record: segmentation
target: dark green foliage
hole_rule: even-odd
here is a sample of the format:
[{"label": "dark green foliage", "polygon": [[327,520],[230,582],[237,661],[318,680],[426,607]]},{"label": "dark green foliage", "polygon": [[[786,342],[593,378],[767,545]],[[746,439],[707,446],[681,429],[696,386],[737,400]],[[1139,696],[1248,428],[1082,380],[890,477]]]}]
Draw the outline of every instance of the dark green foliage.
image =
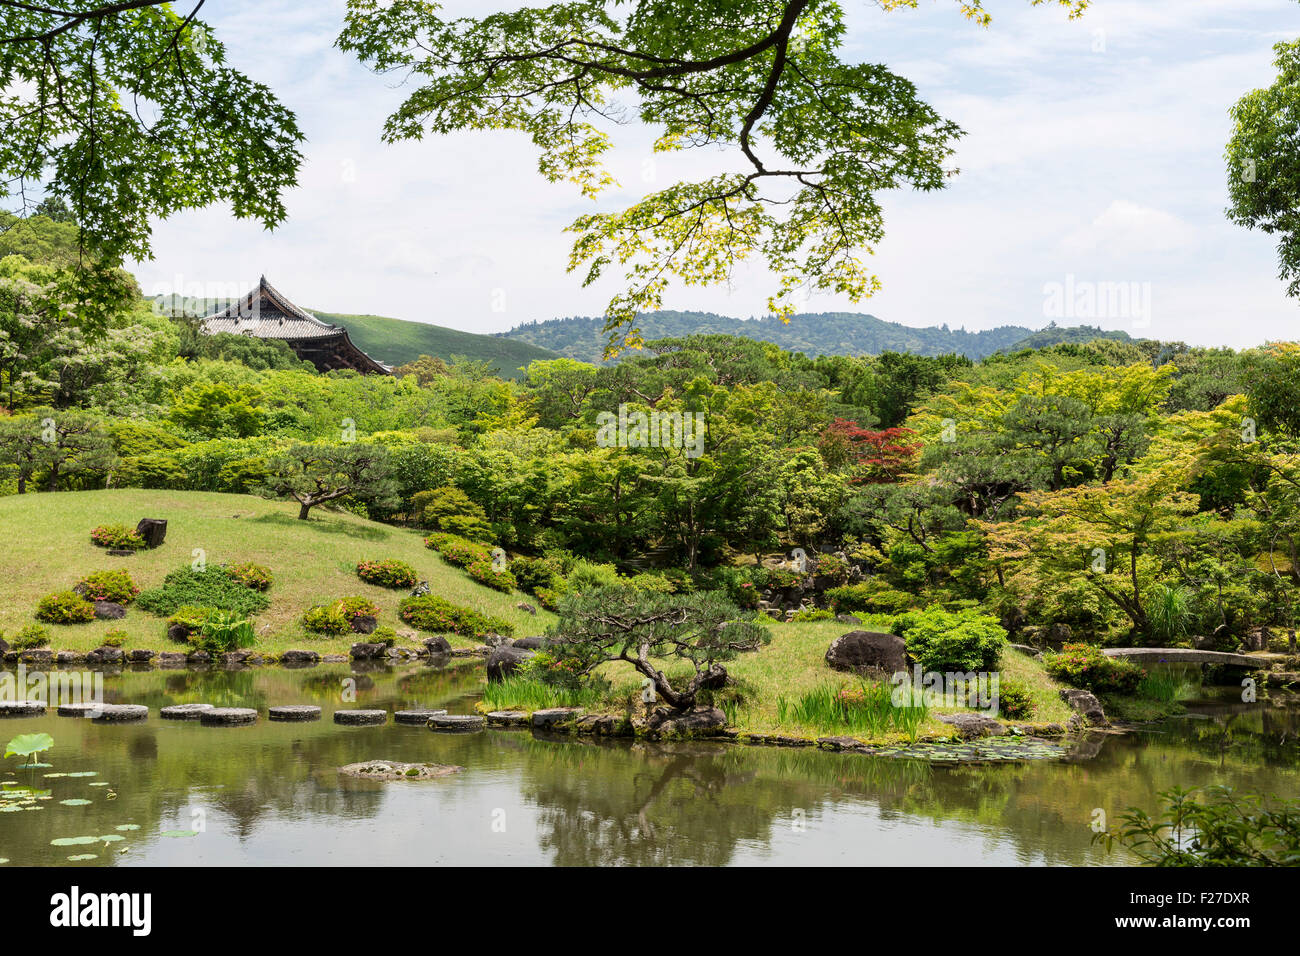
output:
[{"label": "dark green foliage", "polygon": [[925,671],[938,673],[991,671],[995,669],[1007,640],[1006,631],[994,616],[974,610],[951,612],[934,607],[901,615],[895,620],[894,631],[906,641],[908,653]]},{"label": "dark green foliage", "polygon": [[23,627],[9,640],[11,650],[18,651],[46,647],[50,641],[50,630],[42,624],[31,624]]},{"label": "dark green foliage", "polygon": [[142,591],[135,600],[138,608],[160,615],[171,615],[183,606],[190,605],[215,609],[247,617],[257,613],[269,606],[269,600],[265,595],[235,580],[225,568],[211,565],[200,571],[188,566],[169,572],[160,586]]}]

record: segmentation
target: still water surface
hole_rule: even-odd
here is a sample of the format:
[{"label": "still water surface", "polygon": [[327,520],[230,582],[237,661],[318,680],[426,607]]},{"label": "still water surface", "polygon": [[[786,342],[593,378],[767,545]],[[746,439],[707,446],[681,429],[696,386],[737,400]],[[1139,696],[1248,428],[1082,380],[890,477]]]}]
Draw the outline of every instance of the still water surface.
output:
[{"label": "still water surface", "polygon": [[[1155,811],[1158,790],[1217,782],[1300,799],[1300,709],[1290,699],[1249,705],[1206,701],[1192,706],[1193,715],[1125,736],[1094,736],[1065,761],[935,767],[918,761],[715,743],[669,744],[540,740],[515,729],[456,735],[403,726],[341,728],[329,719],[335,707],[400,709],[421,706],[470,713],[481,668],[439,670],[423,665],[356,675],[341,665],[302,670],[128,672],[105,680],[109,701],[150,705],[148,722],[113,726],[54,716],[0,720],[0,744],[16,734],[43,731],[55,737],[44,768],[21,771],[18,757],[4,760],[0,780],[9,791],[34,786],[51,797],[0,815],[0,857],[13,865],[208,865],[797,864],[996,865],[1124,863],[1089,843],[1094,809],[1114,815],[1133,803]],[[189,702],[258,707],[315,702],[325,710],[322,721],[216,728],[159,719],[158,707]],[[465,772],[434,781],[382,783],[341,778],[337,767],[373,758],[461,765]],[[357,679],[356,703],[338,703],[343,679]],[[51,841],[85,836],[115,838],[58,846]]]}]

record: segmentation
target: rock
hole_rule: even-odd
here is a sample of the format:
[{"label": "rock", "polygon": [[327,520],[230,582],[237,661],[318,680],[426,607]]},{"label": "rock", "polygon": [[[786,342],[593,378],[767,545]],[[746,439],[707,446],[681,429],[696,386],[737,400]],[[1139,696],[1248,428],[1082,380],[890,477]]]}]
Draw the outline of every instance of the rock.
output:
[{"label": "rock", "polygon": [[596,736],[619,736],[629,734],[632,728],[627,718],[619,715],[605,714],[585,715],[578,719],[575,725],[575,730],[581,734],[588,734]]},{"label": "rock", "polygon": [[546,646],[547,641],[544,636],[530,636],[514,640],[510,646],[514,648],[529,650],[537,650]]},{"label": "rock", "polygon": [[167,520],[145,518],[140,520],[136,528],[136,533],[145,540],[146,547],[152,549],[161,546],[164,542],[167,530]]},{"label": "rock", "polygon": [[315,651],[293,649],[284,651],[278,662],[284,667],[301,667],[314,665],[320,662],[320,655]]},{"label": "rock", "polygon": [[126,615],[126,610],[125,606],[119,603],[108,601],[93,601],[94,609],[94,618],[104,620],[115,620],[124,618]]},{"label": "rock", "polygon": [[1264,651],[1268,649],[1269,633],[1267,627],[1258,627],[1248,631],[1243,635],[1241,652]]},{"label": "rock", "polygon": [[212,663],[212,655],[207,651],[199,649],[190,652],[186,657],[187,663],[192,666],[197,665],[206,665]]},{"label": "rock", "polygon": [[321,716],[321,707],[314,705],[279,705],[268,708],[268,718],[273,721],[288,722],[301,722],[318,720]]},{"label": "rock", "polygon": [[127,660],[133,663],[150,663],[155,656],[155,652],[147,649],[134,649],[127,652]]},{"label": "rock", "polygon": [[371,615],[359,615],[351,619],[351,630],[355,633],[367,635],[372,634],[376,629],[378,625],[377,618]]},{"label": "rock", "polygon": [[495,646],[491,651],[486,660],[487,679],[494,682],[499,681],[516,672],[519,666],[534,655],[535,651],[506,646]]},{"label": "rock", "polygon": [[527,726],[529,722],[529,715],[522,711],[494,711],[486,715],[487,723],[492,726],[515,727]]},{"label": "rock", "polygon": [[430,593],[430,587],[428,581],[420,581],[410,593],[410,597],[417,597],[427,595]]},{"label": "rock", "polygon": [[56,661],[60,666],[81,664],[85,662],[86,655],[80,652],[67,650],[62,650],[56,653]]},{"label": "rock", "polygon": [[457,766],[421,763],[407,763],[385,760],[373,760],[339,767],[339,773],[347,776],[368,779],[395,781],[418,781],[436,779],[462,771],[465,768]]},{"label": "rock", "polygon": [[482,639],[483,646],[490,648],[494,648],[500,646],[507,646],[512,643],[511,639],[505,636],[496,634],[487,634]]},{"label": "rock", "polygon": [[85,661],[87,665],[121,664],[125,656],[122,650],[118,648],[103,646],[89,652],[86,656]]},{"label": "rock", "polygon": [[387,723],[388,713],[384,710],[359,710],[339,710],[334,712],[333,720],[336,724],[353,726],[362,725],[375,725]]},{"label": "rock", "polygon": [[444,715],[448,712],[444,709],[440,710],[420,709],[394,711],[394,723],[406,725],[426,725],[431,717]]},{"label": "rock", "polygon": [[1199,650],[1217,650],[1217,639],[1212,635],[1206,635],[1204,636],[1195,636],[1191,638],[1193,648]]},{"label": "rock", "polygon": [[186,704],[172,705],[161,708],[160,717],[164,719],[177,720],[199,720],[203,713],[215,709],[212,704],[200,703],[190,703]]},{"label": "rock", "polygon": [[441,635],[437,635],[427,638],[423,641],[423,645],[429,655],[433,656],[448,655],[452,653],[452,648],[447,638]]},{"label": "rock", "polygon": [[46,704],[39,701],[0,701],[0,717],[26,717],[44,714],[46,710]]},{"label": "rock", "polygon": [[352,644],[349,652],[351,657],[358,660],[371,660],[383,658],[387,650],[387,646],[380,643],[359,643]]},{"label": "rock", "polygon": [[54,653],[51,649],[45,648],[31,648],[19,652],[18,658],[23,664],[34,665],[40,667],[50,667],[54,662]]},{"label": "rock", "polygon": [[207,726],[232,726],[252,724],[257,721],[258,713],[255,709],[247,708],[222,707],[204,711],[199,718],[202,725]]},{"label": "rock", "polygon": [[1094,694],[1086,690],[1071,688],[1065,688],[1060,691],[1060,697],[1090,726],[1105,727],[1110,725],[1101,704]]},{"label": "rock", "polygon": [[224,667],[234,669],[248,666],[254,652],[244,649],[226,652],[221,655],[221,663]]},{"label": "rock", "polygon": [[832,642],[824,658],[828,665],[837,670],[857,672],[876,670],[888,675],[905,670],[907,666],[906,644],[902,638],[891,634],[858,630],[847,633]]},{"label": "rock", "polygon": [[1007,728],[996,720],[983,714],[971,712],[963,712],[951,714],[935,714],[937,720],[955,727],[962,738],[968,739],[986,736],[1000,736],[1007,733]]},{"label": "rock", "polygon": [[174,642],[179,643],[187,643],[191,632],[188,628],[180,624],[173,624],[168,627],[167,633],[167,637]]},{"label": "rock", "polygon": [[516,609],[534,616],[537,614],[537,609],[533,606],[523,602],[515,604]]},{"label": "rock", "polygon": [[136,551],[129,549],[108,549],[106,553],[111,556],[118,557],[134,557]]},{"label": "rock", "polygon": [[1073,630],[1068,624],[1056,623],[1045,629],[1040,636],[1051,647],[1058,648],[1066,643],[1070,643],[1073,639]]},{"label": "rock", "polygon": [[1023,654],[1032,657],[1036,657],[1041,653],[1036,648],[1026,644],[1010,643],[1006,647]]},{"label": "rock", "polygon": [[713,736],[726,728],[726,715],[720,708],[699,706],[680,715],[669,715],[655,728],[661,736],[680,736],[684,737]]},{"label": "rock", "polygon": [[185,667],[187,663],[187,655],[181,652],[170,652],[167,651],[158,653],[158,665],[163,668],[173,669]]},{"label": "rock", "polygon": [[88,702],[86,703],[71,703],[58,705],[56,712],[60,717],[84,718],[92,718],[98,715],[104,705],[100,702]]},{"label": "rock", "polygon": [[470,731],[481,730],[486,724],[485,718],[479,715],[458,715],[445,714],[431,716],[427,722],[428,729],[436,731]]},{"label": "rock", "polygon": [[0,636],[0,656],[6,653],[10,650],[10,646],[8,642],[4,640],[2,636]]},{"label": "rock", "polygon": [[148,707],[144,705],[128,704],[104,704],[98,713],[90,714],[92,721],[98,723],[114,723],[140,721],[148,717]]},{"label": "rock", "polygon": [[854,738],[846,736],[830,736],[816,739],[816,744],[819,748],[836,752],[847,751],[864,751],[868,749],[862,742]]},{"label": "rock", "polygon": [[851,614],[843,613],[836,615],[835,620],[840,623],[851,625],[857,625],[862,622]]},{"label": "rock", "polygon": [[548,729],[580,718],[586,711],[582,708],[566,708],[562,707],[537,710],[532,713],[530,722],[533,729]]}]

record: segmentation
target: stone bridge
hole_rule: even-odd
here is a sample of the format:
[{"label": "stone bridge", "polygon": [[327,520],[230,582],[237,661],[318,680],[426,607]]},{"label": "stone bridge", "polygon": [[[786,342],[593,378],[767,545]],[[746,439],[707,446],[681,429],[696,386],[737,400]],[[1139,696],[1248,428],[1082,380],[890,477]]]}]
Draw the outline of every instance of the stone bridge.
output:
[{"label": "stone bridge", "polygon": [[1107,657],[1122,658],[1143,664],[1170,663],[1214,664],[1256,669],[1265,668],[1271,663],[1282,658],[1281,654],[1261,653],[1249,654],[1179,648],[1135,648],[1107,648],[1102,651]]}]

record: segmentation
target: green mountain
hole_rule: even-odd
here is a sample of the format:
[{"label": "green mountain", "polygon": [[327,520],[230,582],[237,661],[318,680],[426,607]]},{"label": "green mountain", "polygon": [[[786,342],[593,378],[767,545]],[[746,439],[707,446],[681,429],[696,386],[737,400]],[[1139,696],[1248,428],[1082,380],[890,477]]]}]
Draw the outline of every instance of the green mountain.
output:
[{"label": "green mountain", "polygon": [[527,342],[503,338],[499,336],[471,333],[431,324],[371,315],[334,314],[312,309],[307,309],[322,321],[346,327],[353,342],[369,355],[389,365],[400,365],[426,355],[449,360],[454,356],[462,356],[472,360],[489,362],[503,378],[517,378],[521,376],[520,368],[535,360],[557,358],[556,353]]},{"label": "green mountain", "polygon": [[[639,316],[638,324],[646,340],[700,333],[723,333],[770,342],[784,349],[814,356],[825,354],[863,355],[887,351],[906,352],[931,356],[958,352],[976,360],[999,351],[1022,347],[1027,340],[1050,333],[1063,336],[1079,332],[1085,340],[1100,337],[1129,339],[1126,334],[1090,329],[1052,329],[1037,332],[1029,327],[1008,325],[976,332],[944,326],[915,328],[857,313],[795,314],[787,324],[774,317],[739,319],[709,313],[661,311]],[[575,359],[600,363],[606,339],[601,318],[573,317],[527,323],[499,335],[503,338],[530,344]]]},{"label": "green mountain", "polygon": [[1112,331],[1090,326],[1059,327],[1053,322],[1049,326],[1026,337],[1005,350],[1013,352],[1025,349],[1039,349],[1066,343],[1084,343],[1098,339],[1110,339],[1122,342],[1136,341],[1127,333],[1122,331]]}]

